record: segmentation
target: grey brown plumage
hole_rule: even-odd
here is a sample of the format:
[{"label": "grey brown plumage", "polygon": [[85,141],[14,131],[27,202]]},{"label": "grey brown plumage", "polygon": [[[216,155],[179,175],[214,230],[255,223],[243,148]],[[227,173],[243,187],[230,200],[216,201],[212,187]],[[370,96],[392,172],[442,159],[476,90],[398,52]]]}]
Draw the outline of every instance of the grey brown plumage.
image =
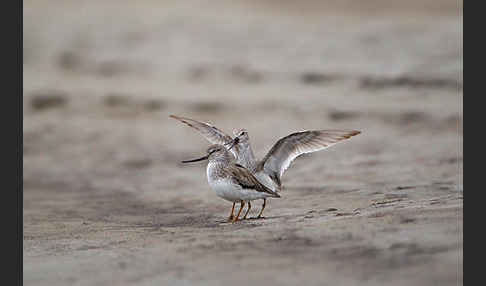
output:
[{"label": "grey brown plumage", "polygon": [[259,161],[256,168],[256,172],[262,171],[271,177],[275,181],[279,188],[281,188],[281,177],[288,168],[294,159],[303,154],[319,151],[327,148],[341,141],[361,133],[360,131],[352,130],[316,130],[314,131],[307,131],[297,132],[284,137],[277,141],[263,159],[264,160]]},{"label": "grey brown plumage", "polygon": [[[214,126],[208,123],[195,120],[185,117],[178,116],[174,115],[170,115],[168,116],[179,121],[193,128],[197,131],[207,140],[211,143],[225,146],[229,146],[233,142],[233,138],[221,130]],[[238,146],[234,146],[231,151],[231,152],[235,158],[238,158],[239,149]]]},{"label": "grey brown plumage", "polygon": [[274,192],[259,182],[247,169],[242,166],[238,164],[231,164],[226,167],[223,171],[226,176],[230,177],[232,181],[236,184],[240,185],[243,189],[253,189],[259,192],[264,192],[270,194],[274,197],[280,197],[279,193]]},{"label": "grey brown plumage", "polygon": [[206,152],[208,155],[195,159],[181,161],[184,163],[196,162],[204,160],[209,160],[206,171],[209,184],[218,196],[229,201],[233,202],[233,206],[230,218],[232,217],[235,202],[242,202],[237,215],[233,218],[233,222],[237,221],[242,209],[246,202],[258,199],[264,199],[270,197],[278,198],[281,196],[262,184],[252,175],[250,171],[234,162],[235,159],[225,147],[221,145],[215,144],[209,147]]},{"label": "grey brown plumage", "polygon": [[[309,153],[322,150],[351,137],[362,133],[356,130],[315,130],[296,132],[282,138],[277,141],[263,159],[259,161],[254,156],[249,139],[248,133],[244,129],[234,132],[235,137],[233,138],[217,128],[208,123],[200,122],[192,119],[171,115],[171,117],[180,121],[195,129],[206,138],[209,142],[221,144],[228,148],[229,145],[234,146],[231,151],[238,163],[249,170],[252,175],[263,185],[274,192],[282,191],[281,177],[290,165],[292,161],[302,154]],[[264,197],[264,203],[262,207],[262,212],[266,204],[266,200]]]},{"label": "grey brown plumage", "polygon": [[230,143],[233,139],[233,138],[214,126],[208,123],[197,121],[189,118],[173,115],[168,116],[182,122],[195,129],[205,137],[209,141],[213,144],[217,144],[222,145]]}]

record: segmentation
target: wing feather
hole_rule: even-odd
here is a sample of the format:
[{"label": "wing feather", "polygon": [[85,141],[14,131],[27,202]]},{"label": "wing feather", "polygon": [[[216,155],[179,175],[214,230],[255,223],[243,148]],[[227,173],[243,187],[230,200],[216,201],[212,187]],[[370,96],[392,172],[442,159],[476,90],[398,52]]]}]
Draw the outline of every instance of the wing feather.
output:
[{"label": "wing feather", "polygon": [[188,118],[173,115],[168,116],[182,122],[193,128],[197,131],[207,140],[213,144],[218,144],[223,145],[228,143],[232,141],[232,137],[228,135],[219,129],[212,125],[208,123],[202,122]]},{"label": "wing feather", "polygon": [[242,188],[253,189],[259,192],[263,192],[268,193],[276,197],[280,197],[280,195],[274,192],[259,182],[247,169],[240,165],[236,165],[227,167],[230,176],[236,184],[240,185]]},{"label": "wing feather", "polygon": [[293,160],[302,154],[314,152],[322,150],[351,137],[361,133],[360,131],[352,130],[317,130],[313,131],[304,131],[294,133],[280,139],[276,143],[267,154],[262,161],[262,167],[266,173],[275,178],[280,182],[280,178],[285,171],[290,165]]}]

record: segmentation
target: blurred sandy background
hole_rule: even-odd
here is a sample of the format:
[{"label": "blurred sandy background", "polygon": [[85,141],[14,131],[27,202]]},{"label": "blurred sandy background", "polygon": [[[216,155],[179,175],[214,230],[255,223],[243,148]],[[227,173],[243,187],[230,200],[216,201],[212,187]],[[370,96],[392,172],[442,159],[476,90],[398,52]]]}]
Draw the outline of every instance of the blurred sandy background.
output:
[{"label": "blurred sandy background", "polygon": [[[463,128],[462,1],[443,0],[407,1],[331,1],[67,1],[41,0],[24,2],[24,150],[24,285],[463,285]],[[325,151],[298,158],[284,175],[282,199],[270,200],[265,211],[267,219],[245,221],[232,225],[224,222],[232,205],[216,196],[206,182],[205,164],[183,165],[179,161],[201,155],[209,143],[188,127],[167,117],[171,113],[210,122],[227,132],[243,127],[248,130],[257,156],[261,158],[279,138],[301,129],[359,129],[363,133]],[[261,202],[254,202],[251,214],[256,215]]]}]

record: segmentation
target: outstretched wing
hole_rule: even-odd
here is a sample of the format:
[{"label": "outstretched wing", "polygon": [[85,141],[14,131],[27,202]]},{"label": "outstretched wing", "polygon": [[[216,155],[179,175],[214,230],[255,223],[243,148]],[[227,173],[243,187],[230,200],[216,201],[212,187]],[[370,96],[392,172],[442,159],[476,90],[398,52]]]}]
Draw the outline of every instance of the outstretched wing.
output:
[{"label": "outstretched wing", "polygon": [[280,179],[282,175],[289,166],[292,161],[300,155],[305,153],[309,153],[325,149],[341,141],[361,133],[360,131],[350,130],[317,130],[313,131],[304,131],[294,133],[282,138],[274,145],[261,162],[263,170],[281,187]]},{"label": "outstretched wing", "polygon": [[280,197],[280,195],[274,192],[262,184],[245,168],[238,164],[234,164],[236,165],[231,166],[226,169],[229,173],[230,176],[234,182],[234,183],[239,185],[243,188],[249,189],[253,189],[259,192],[263,192],[268,193],[275,197]]},{"label": "outstretched wing", "polygon": [[172,115],[168,116],[182,122],[195,129],[204,137],[213,144],[218,144],[223,145],[228,143],[234,140],[228,135],[214,126],[210,125],[210,124],[183,117]]}]

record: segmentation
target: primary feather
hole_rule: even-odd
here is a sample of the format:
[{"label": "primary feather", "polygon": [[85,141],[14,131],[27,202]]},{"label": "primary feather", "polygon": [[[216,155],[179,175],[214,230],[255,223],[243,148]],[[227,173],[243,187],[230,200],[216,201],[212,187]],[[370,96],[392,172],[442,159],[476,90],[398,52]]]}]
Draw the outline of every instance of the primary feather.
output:
[{"label": "primary feather", "polygon": [[[173,118],[193,128],[201,134],[208,141],[213,144],[217,144],[227,146],[233,141],[233,138],[222,131],[216,127],[208,123],[202,122],[188,118],[174,115],[170,115],[169,117]],[[236,146],[230,150],[233,155],[237,158],[237,152],[238,147]]]},{"label": "primary feather", "polygon": [[280,186],[280,178],[290,165],[294,159],[303,154],[319,151],[327,148],[341,141],[361,133],[360,131],[352,130],[318,130],[314,131],[304,131],[291,134],[278,140],[260,163],[260,169],[263,169],[265,173],[269,174]]}]

